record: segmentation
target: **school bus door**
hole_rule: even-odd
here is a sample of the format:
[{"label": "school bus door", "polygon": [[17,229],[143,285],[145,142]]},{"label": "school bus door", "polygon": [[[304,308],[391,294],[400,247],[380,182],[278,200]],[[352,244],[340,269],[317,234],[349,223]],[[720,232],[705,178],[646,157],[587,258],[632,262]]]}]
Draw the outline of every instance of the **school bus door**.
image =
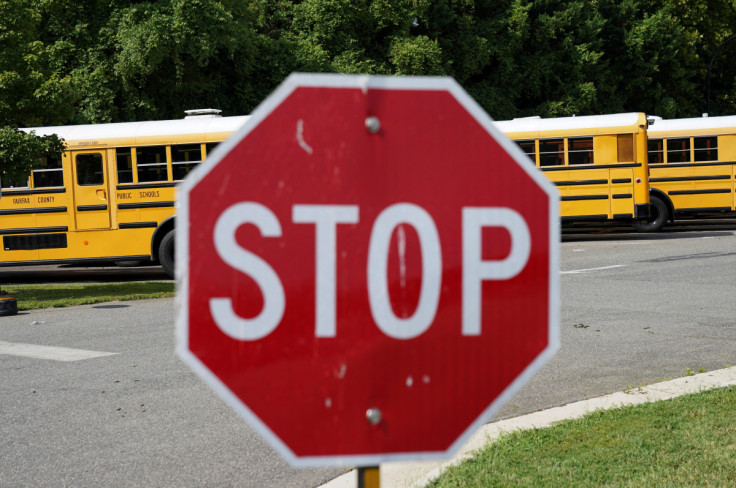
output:
[{"label": "school bus door", "polygon": [[109,177],[107,170],[106,156],[104,151],[75,151],[72,155],[73,188],[74,198],[74,212],[77,230],[104,229],[109,229],[111,225],[111,213],[108,183]]}]

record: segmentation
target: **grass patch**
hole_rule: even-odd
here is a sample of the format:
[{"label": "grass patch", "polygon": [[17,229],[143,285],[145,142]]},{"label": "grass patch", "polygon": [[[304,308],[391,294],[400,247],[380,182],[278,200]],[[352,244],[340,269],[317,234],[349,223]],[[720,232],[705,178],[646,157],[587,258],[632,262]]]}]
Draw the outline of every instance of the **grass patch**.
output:
[{"label": "grass patch", "polygon": [[170,297],[175,295],[175,283],[161,282],[127,282],[125,283],[67,284],[59,285],[25,285],[3,286],[1,290],[14,296],[17,302],[18,310],[28,310],[52,307],[65,307],[75,305],[91,304],[114,301],[121,301],[152,298]]},{"label": "grass patch", "polygon": [[601,486],[632,487],[673,486],[699,487],[706,486],[736,486],[736,386],[679,397],[675,399],[591,413],[580,419],[568,421],[550,427],[509,433],[477,452],[474,457],[459,465],[450,468],[428,486],[435,488],[464,487],[578,487]]}]

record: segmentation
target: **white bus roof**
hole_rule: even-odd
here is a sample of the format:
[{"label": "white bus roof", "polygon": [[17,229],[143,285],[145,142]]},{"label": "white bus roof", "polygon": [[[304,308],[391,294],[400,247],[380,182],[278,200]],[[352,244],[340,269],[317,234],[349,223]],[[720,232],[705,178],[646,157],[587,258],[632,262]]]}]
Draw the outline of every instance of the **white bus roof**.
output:
[{"label": "white bus roof", "polygon": [[642,120],[643,114],[634,112],[605,115],[579,116],[552,118],[528,117],[502,121],[495,121],[496,126],[504,133],[546,132],[551,131],[559,132],[570,131],[584,131],[590,129],[591,133],[600,133],[602,129],[626,127],[636,125]]},{"label": "white bus roof", "polygon": [[683,136],[688,134],[701,135],[709,134],[713,135],[727,133],[736,133],[736,116],[698,117],[674,119],[665,119],[656,116],[651,118],[655,121],[649,128],[648,133],[650,137],[666,137],[671,134]]},{"label": "white bus roof", "polygon": [[23,128],[25,132],[34,132],[40,136],[55,134],[66,141],[103,141],[123,139],[135,141],[147,138],[165,138],[171,136],[198,135],[206,136],[210,134],[231,133],[235,131],[245,123],[249,116],[211,117],[205,116],[203,117],[190,117],[185,119],[97,124],[58,126]]}]

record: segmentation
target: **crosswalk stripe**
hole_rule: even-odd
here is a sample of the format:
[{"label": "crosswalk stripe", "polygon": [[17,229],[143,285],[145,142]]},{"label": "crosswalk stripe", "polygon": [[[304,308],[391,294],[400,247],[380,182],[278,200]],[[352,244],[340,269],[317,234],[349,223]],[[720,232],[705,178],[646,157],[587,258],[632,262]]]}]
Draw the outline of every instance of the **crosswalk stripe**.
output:
[{"label": "crosswalk stripe", "polygon": [[5,355],[60,361],[76,361],[106,356],[114,355],[118,353],[104,352],[70,348],[29,344],[4,342],[0,340],[0,355]]}]

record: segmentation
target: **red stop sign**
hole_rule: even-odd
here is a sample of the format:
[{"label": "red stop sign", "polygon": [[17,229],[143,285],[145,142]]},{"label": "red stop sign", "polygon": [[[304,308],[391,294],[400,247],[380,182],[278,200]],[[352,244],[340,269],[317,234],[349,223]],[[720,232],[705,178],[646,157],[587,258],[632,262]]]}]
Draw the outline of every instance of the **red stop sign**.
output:
[{"label": "red stop sign", "polygon": [[375,465],[386,460],[443,458],[456,449],[555,352],[558,345],[558,260],[559,220],[557,191],[516,146],[499,133],[479,106],[450,78],[411,78],[300,74],[289,77],[252,115],[249,121],[180,186],[177,241],[178,297],[178,354],[293,465]]}]

